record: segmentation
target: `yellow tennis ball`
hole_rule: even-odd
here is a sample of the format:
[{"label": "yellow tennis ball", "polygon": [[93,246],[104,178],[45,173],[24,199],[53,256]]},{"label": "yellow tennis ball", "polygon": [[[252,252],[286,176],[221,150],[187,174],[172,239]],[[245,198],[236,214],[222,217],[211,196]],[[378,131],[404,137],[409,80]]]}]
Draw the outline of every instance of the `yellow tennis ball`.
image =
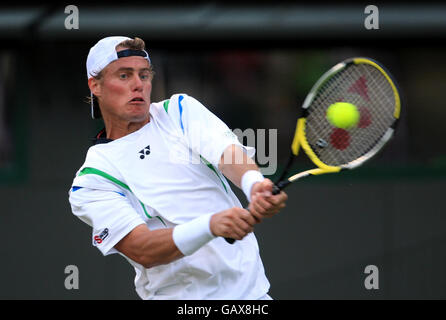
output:
[{"label": "yellow tennis ball", "polygon": [[326,117],[329,122],[334,126],[338,128],[345,129],[350,129],[357,125],[360,118],[360,114],[356,106],[350,103],[344,102],[338,102],[329,106],[326,113]]}]

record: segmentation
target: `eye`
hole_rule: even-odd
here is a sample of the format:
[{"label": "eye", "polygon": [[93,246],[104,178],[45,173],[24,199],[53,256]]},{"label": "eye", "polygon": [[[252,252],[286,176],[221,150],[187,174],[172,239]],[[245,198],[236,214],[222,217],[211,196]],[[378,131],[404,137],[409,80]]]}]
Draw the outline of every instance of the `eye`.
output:
[{"label": "eye", "polygon": [[146,80],[149,79],[149,75],[147,74],[141,74],[140,76],[142,80]]},{"label": "eye", "polygon": [[119,75],[119,78],[122,79],[127,79],[128,78],[127,74],[123,73]]}]

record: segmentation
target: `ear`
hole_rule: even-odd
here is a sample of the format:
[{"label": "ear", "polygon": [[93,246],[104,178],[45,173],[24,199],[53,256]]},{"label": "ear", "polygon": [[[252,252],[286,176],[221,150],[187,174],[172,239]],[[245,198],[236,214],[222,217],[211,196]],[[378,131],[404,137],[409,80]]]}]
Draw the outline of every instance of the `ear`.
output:
[{"label": "ear", "polygon": [[88,85],[90,89],[90,90],[96,97],[100,97],[101,93],[101,84],[99,80],[94,78],[95,77],[92,77],[88,79]]}]

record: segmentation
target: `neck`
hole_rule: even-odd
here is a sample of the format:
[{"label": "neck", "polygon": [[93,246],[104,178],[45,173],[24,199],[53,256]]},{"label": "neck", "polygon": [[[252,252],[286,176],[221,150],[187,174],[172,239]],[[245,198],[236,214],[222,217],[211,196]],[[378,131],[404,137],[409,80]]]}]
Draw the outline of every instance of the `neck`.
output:
[{"label": "neck", "polygon": [[125,136],[134,132],[138,130],[151,121],[149,115],[145,120],[136,122],[122,121],[112,121],[109,119],[104,118],[104,122],[108,139],[115,140]]}]

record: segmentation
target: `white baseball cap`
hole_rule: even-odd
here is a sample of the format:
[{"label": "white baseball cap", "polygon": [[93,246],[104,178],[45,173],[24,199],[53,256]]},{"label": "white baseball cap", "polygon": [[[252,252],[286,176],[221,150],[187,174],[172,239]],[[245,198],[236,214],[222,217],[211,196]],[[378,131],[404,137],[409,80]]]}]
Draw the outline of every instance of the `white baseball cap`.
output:
[{"label": "white baseball cap", "polygon": [[[86,64],[87,70],[87,75],[88,79],[98,75],[107,65],[116,60],[123,57],[134,56],[141,56],[148,60],[151,63],[148,53],[144,50],[134,50],[128,49],[117,52],[116,47],[121,43],[127,40],[132,40],[131,38],[122,36],[111,36],[102,39],[95,44],[90,50],[88,55]],[[91,115],[93,119],[100,118],[101,116],[99,106],[94,103],[93,94],[90,92],[91,100]]]}]

